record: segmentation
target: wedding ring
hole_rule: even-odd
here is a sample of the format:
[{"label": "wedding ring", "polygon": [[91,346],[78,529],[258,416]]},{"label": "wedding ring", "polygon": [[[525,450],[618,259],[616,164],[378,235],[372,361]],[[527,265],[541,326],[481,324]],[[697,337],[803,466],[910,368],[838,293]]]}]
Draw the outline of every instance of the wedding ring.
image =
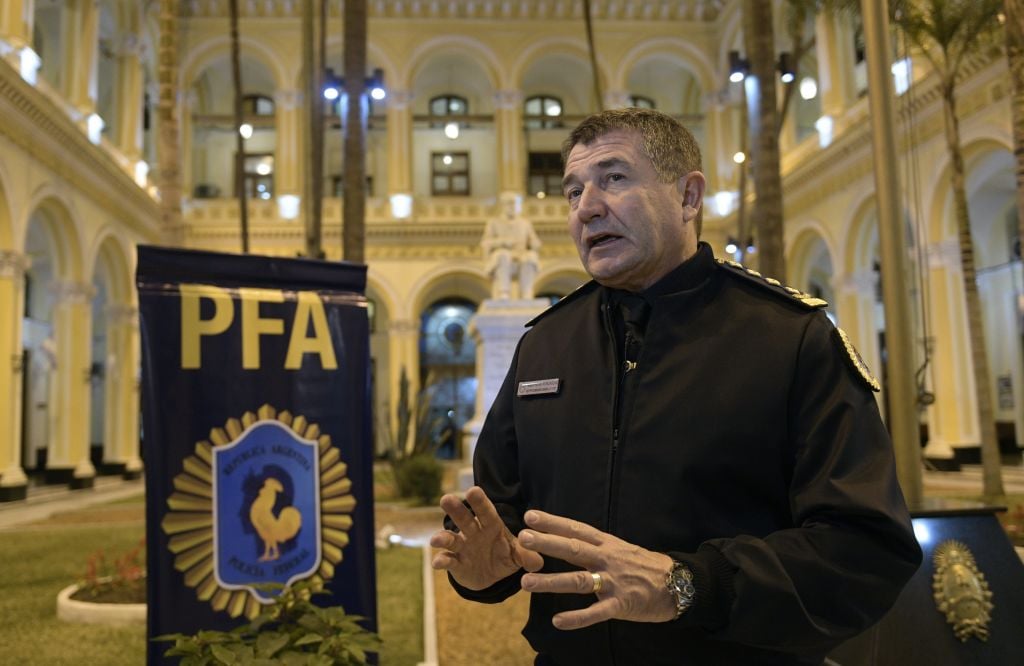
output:
[{"label": "wedding ring", "polygon": [[603,580],[602,576],[598,573],[591,573],[593,581],[593,588],[592,593],[596,594],[600,592],[603,586]]}]

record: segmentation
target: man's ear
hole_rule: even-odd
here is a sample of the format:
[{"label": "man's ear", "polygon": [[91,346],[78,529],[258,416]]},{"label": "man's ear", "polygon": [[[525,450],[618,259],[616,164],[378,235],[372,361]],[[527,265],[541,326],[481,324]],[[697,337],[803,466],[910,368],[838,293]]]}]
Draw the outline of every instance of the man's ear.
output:
[{"label": "man's ear", "polygon": [[682,201],[683,207],[692,209],[691,215],[695,216],[701,210],[706,184],[705,176],[699,171],[693,171],[679,178],[678,185],[682,195]]}]

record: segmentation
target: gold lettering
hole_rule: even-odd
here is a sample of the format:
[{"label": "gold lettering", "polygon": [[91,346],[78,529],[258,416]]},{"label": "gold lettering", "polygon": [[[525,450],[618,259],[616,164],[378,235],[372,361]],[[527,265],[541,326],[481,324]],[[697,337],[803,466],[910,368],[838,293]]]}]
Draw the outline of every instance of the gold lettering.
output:
[{"label": "gold lettering", "polygon": [[282,291],[246,288],[240,288],[239,292],[242,305],[242,356],[244,369],[260,369],[260,335],[281,335],[284,331],[284,323],[282,319],[266,318],[261,318],[259,312],[260,303],[280,303],[285,301]]},{"label": "gold lettering", "polygon": [[[181,308],[181,361],[183,369],[196,369],[201,367],[201,338],[205,335],[218,335],[227,330],[233,320],[234,310],[232,300],[227,290],[215,286],[194,284],[180,284]],[[202,297],[213,301],[215,307],[213,317],[206,320],[200,319],[200,304]]]},{"label": "gold lettering", "polygon": [[[329,370],[337,369],[338,365],[324,310],[322,301],[316,292],[297,292],[297,306],[285,363],[285,369],[296,370],[300,368],[303,355],[307,353],[319,354],[322,368]],[[307,337],[310,319],[313,325],[313,337]]]}]

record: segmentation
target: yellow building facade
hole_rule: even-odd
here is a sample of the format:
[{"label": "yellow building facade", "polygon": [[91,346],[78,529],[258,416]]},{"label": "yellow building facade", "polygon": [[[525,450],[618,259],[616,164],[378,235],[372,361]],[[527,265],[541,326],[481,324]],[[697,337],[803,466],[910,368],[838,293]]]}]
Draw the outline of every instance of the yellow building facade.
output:
[{"label": "yellow building facade", "polygon": [[[192,248],[237,252],[241,246],[234,176],[235,138],[227,1],[191,0],[176,3],[177,111],[184,228],[178,233],[161,227],[158,195],[159,3],[106,0],[0,0],[0,499],[18,499],[34,481],[89,486],[98,473],[139,474],[139,336],[134,274],[136,244],[178,242]],[[403,371],[416,394],[459,427],[472,416],[473,347],[464,334],[469,316],[491,291],[479,242],[502,193],[516,193],[543,243],[536,293],[561,296],[587,279],[566,232],[557,151],[569,127],[596,108],[580,2],[565,0],[379,0],[369,2],[368,75],[381,71],[386,95],[367,102],[367,257],[378,448],[393,414]],[[816,45],[800,64],[799,89],[781,133],[789,283],[829,300],[831,316],[848,332],[870,366],[883,375],[884,343],[870,129],[857,25],[822,15],[808,22]],[[740,4],[737,0],[625,0],[594,3],[596,53],[604,107],[651,106],[682,119],[702,142],[708,184],[703,236],[721,257],[736,228],[742,128],[742,83],[729,83],[730,51],[742,51]],[[928,459],[949,465],[975,460],[980,440],[940,99],[927,64],[902,51],[897,39],[894,67],[901,121],[897,131],[912,274],[905,278],[912,297],[920,388],[935,398],[920,411]],[[1008,452],[1024,444],[1024,279],[1020,261],[1006,64],[1000,56],[972,61],[960,88],[960,113],[997,421]],[[240,36],[245,119],[245,176],[253,253],[293,257],[304,249],[304,132],[309,110],[302,90],[301,3],[290,0],[241,1]],[[342,95],[326,94],[325,104],[324,247],[329,261],[341,257]],[[341,18],[338,3],[329,2],[326,65],[341,73]],[[776,50],[790,50],[780,8]]]}]

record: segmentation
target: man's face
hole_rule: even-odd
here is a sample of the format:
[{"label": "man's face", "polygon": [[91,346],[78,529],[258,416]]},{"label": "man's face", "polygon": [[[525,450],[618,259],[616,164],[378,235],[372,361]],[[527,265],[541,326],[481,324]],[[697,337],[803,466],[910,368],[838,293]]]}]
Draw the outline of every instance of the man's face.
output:
[{"label": "man's face", "polygon": [[570,152],[566,162],[563,191],[570,205],[569,228],[585,269],[597,281],[605,286],[638,292],[650,286],[696,252],[697,241],[694,223],[701,204],[704,186],[703,174],[692,172],[669,184],[661,181],[650,160],[643,151],[639,132],[618,130],[601,136],[589,145],[577,144]]}]

